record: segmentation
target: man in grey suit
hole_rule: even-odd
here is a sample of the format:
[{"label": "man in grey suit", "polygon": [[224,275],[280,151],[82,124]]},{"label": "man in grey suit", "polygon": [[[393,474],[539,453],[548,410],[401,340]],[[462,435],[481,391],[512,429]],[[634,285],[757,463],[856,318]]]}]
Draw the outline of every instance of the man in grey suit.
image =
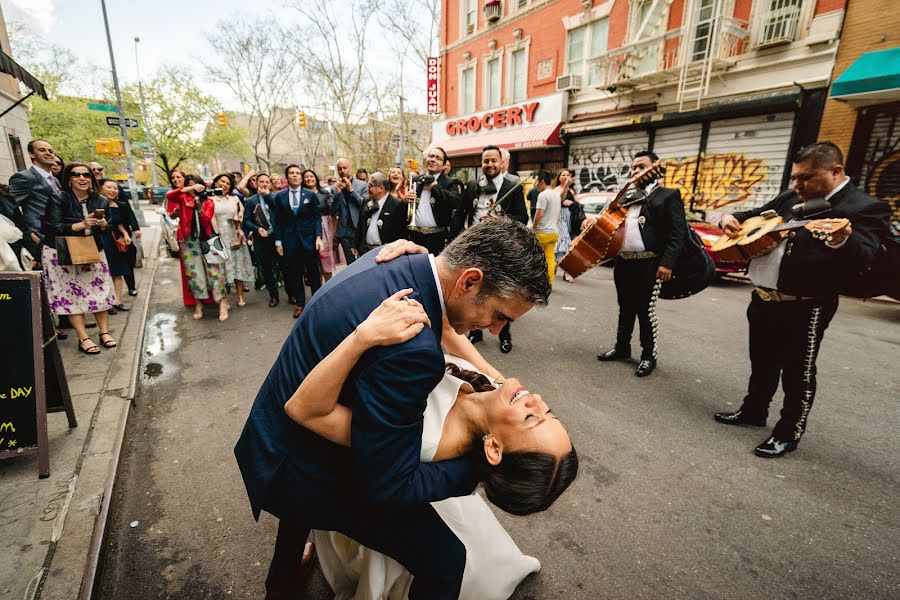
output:
[{"label": "man in grey suit", "polygon": [[60,183],[50,171],[57,158],[51,145],[46,140],[36,139],[28,142],[27,149],[33,164],[32,168],[12,174],[9,181],[9,190],[23,214],[25,227],[23,242],[36,261],[40,260],[42,243],[44,238],[42,231],[42,221],[49,198],[60,191]]},{"label": "man in grey suit", "polygon": [[338,175],[338,180],[332,189],[335,209],[338,219],[338,224],[334,239],[339,242],[343,250],[348,266],[355,260],[357,250],[353,246],[363,207],[368,198],[368,183],[352,176],[353,172],[349,160],[341,157],[336,164]]}]

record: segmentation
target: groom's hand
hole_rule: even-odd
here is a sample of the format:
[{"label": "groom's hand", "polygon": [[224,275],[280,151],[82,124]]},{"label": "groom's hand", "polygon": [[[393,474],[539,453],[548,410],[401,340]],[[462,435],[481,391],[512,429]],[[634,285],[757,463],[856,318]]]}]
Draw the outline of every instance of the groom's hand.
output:
[{"label": "groom's hand", "polygon": [[376,263],[387,262],[405,254],[428,254],[427,248],[418,245],[408,240],[402,239],[384,245],[376,257]]}]

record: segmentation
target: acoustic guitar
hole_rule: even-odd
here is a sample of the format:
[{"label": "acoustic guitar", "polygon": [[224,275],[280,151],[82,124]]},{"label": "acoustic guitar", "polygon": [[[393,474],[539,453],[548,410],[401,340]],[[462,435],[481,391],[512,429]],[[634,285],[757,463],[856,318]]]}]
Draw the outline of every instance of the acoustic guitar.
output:
[{"label": "acoustic guitar", "polygon": [[774,211],[767,211],[756,217],[752,217],[743,222],[741,230],[734,238],[724,234],[709,248],[716,253],[721,262],[738,262],[755,258],[769,253],[781,242],[791,229],[804,228],[808,230],[818,239],[830,241],[833,234],[847,227],[850,223],[846,218],[811,219],[786,222]]},{"label": "acoustic guitar", "polygon": [[559,264],[560,268],[575,279],[592,267],[615,257],[622,248],[625,230],[622,226],[627,215],[628,205],[621,202],[634,183],[660,176],[665,171],[658,160],[637,173],[629,179],[615,197],[604,209],[593,222],[587,222],[581,234],[572,241],[568,252]]}]

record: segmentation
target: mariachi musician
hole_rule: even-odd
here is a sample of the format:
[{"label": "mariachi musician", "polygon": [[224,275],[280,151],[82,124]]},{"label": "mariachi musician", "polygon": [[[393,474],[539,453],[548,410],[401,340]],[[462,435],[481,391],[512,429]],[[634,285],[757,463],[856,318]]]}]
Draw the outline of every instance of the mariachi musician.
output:
[{"label": "mariachi musician", "polygon": [[[642,354],[634,375],[644,378],[655,370],[657,359],[657,328],[656,305],[662,283],[672,278],[672,270],[681,253],[687,232],[687,226],[680,190],[664,188],[652,176],[641,179],[621,203],[627,206],[627,216],[624,222],[624,242],[615,262],[614,273],[619,309],[617,334],[615,348],[596,357],[601,361],[625,360],[631,358],[631,340],[636,316],[639,323]],[[650,167],[659,159],[652,151],[641,151],[634,156],[631,171],[632,177]],[[585,228],[592,223],[585,221]]]},{"label": "mariachi musician", "polygon": [[779,457],[795,449],[804,433],[816,390],[816,359],[824,333],[837,309],[840,289],[857,273],[863,271],[871,264],[889,231],[890,205],[869,196],[852,184],[844,171],[842,151],[832,142],[819,142],[801,149],[793,158],[791,176],[793,187],[758,209],[724,216],[719,224],[728,235],[738,235],[743,221],[772,209],[787,222],[793,217],[795,207],[803,218],[845,218],[850,224],[824,238],[803,228],[793,229],[771,252],[750,261],[748,274],[755,287],[748,310],[751,374],[746,395],[739,410],[714,414],[715,421],[733,425],[765,426],[769,407],[781,379],[785,399],[780,417],[770,437],[755,448],[755,454],[762,457]]},{"label": "mariachi musician", "polygon": [[439,147],[434,147],[424,155],[427,174],[420,176],[415,183],[415,189],[407,191],[404,200],[410,204],[406,227],[406,234],[411,241],[428,249],[429,253],[437,256],[446,246],[452,214],[459,206],[460,199],[459,188],[460,184],[458,179],[450,177],[442,171],[447,161],[446,151]]},{"label": "mariachi musician", "polygon": [[[464,190],[459,208],[453,215],[450,231],[451,240],[468,227],[485,219],[494,218],[509,218],[527,225],[528,217],[521,182],[518,178],[504,174],[503,157],[500,149],[496,146],[491,145],[483,148],[481,166],[483,175],[478,180],[470,181]],[[510,353],[512,346],[509,321],[499,333],[501,353]],[[470,342],[475,343],[483,340],[482,330],[474,329],[469,332]]]}]

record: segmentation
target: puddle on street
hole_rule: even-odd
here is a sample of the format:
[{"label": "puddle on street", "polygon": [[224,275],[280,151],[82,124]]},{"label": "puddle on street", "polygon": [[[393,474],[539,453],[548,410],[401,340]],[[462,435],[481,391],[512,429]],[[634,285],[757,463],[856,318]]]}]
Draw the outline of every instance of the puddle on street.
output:
[{"label": "puddle on street", "polygon": [[149,318],[146,328],[144,349],[145,363],[141,378],[142,383],[151,385],[161,380],[162,375],[170,376],[178,371],[178,364],[172,360],[171,354],[180,346],[181,341],[180,336],[176,328],[177,316],[171,313],[161,312],[153,315]]}]

